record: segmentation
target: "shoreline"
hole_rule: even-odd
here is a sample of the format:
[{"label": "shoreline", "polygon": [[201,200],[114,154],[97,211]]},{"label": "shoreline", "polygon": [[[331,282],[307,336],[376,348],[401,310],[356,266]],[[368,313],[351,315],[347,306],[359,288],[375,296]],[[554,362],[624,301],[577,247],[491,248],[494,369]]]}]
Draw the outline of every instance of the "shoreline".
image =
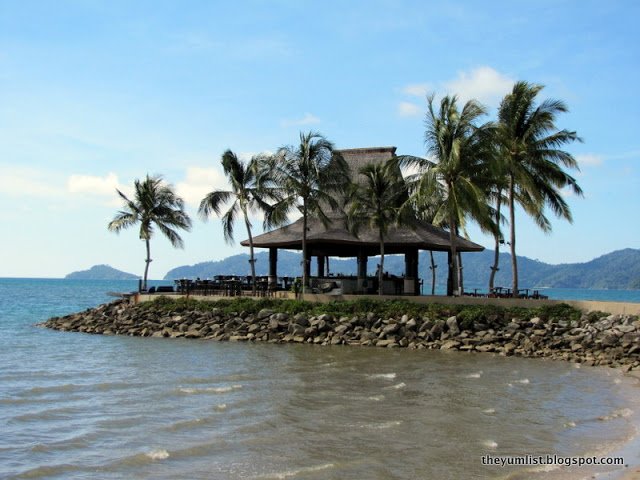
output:
[{"label": "shoreline", "polygon": [[[368,303],[369,311],[348,314],[308,312],[288,313],[284,311],[296,302],[288,301],[226,301],[213,305],[209,302],[183,302],[168,300],[134,305],[122,299],[74,314],[53,318],[37,325],[58,330],[97,334],[192,339],[254,343],[306,343],[316,345],[349,345],[365,347],[451,350],[561,360],[592,366],[614,367],[635,382],[629,388],[640,389],[640,319],[634,316],[595,314],[580,314],[568,309],[537,311],[460,310],[454,314],[446,308],[411,311],[408,305],[399,304],[392,314],[375,311],[376,305]],[[568,471],[572,478],[594,478],[600,480],[640,480],[640,402],[636,400],[630,420],[636,429],[632,437],[604,455],[609,457],[620,456],[625,460],[626,467]],[[565,478],[558,472],[550,478]]]},{"label": "shoreline", "polygon": [[620,368],[625,372],[640,368],[640,319],[634,315],[607,314],[602,312],[582,313],[568,305],[557,305],[532,309],[433,304],[419,305],[406,302],[383,302],[369,301],[319,305],[290,300],[249,300],[244,298],[214,302],[200,302],[192,300],[174,300],[163,297],[155,301],[135,304],[122,299],[62,317],[54,317],[37,325],[57,330],[109,335],[200,339],[218,341],[285,343],[302,343],[318,345],[346,345],[367,347],[453,350],[539,358],[559,359],[591,366],[605,366]]}]

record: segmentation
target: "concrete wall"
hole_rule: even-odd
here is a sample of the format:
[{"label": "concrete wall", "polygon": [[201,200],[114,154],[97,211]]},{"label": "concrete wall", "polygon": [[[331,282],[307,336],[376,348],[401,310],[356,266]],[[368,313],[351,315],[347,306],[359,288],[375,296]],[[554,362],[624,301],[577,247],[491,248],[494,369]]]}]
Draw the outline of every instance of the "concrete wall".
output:
[{"label": "concrete wall", "polygon": [[[437,303],[451,305],[493,305],[507,307],[535,308],[544,305],[568,304],[585,312],[600,311],[612,314],[625,314],[640,315],[640,303],[592,301],[570,300],[544,300],[497,298],[469,297],[425,296],[404,296],[400,297],[387,295],[383,296],[365,295],[339,295],[305,294],[305,300],[324,303],[342,300],[354,300],[362,298],[371,299],[391,300],[402,299],[422,304]],[[190,295],[190,298],[205,301],[212,301],[224,299],[231,299],[236,297],[206,296]],[[143,302],[152,300],[163,294],[137,294],[135,302]],[[294,299],[296,294],[282,291],[276,293],[275,298]],[[185,296],[178,294],[165,294],[173,298],[179,298]]]}]

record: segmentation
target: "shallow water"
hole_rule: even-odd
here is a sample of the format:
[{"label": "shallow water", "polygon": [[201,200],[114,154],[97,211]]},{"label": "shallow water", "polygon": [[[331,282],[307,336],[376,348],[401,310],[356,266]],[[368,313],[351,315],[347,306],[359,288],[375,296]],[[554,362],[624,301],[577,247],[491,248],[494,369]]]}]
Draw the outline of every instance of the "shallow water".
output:
[{"label": "shallow water", "polygon": [[[628,379],[615,371],[583,368],[567,363],[476,354],[364,348],[222,343],[177,339],[161,339],[90,335],[52,331],[31,326],[51,315],[80,309],[103,301],[104,284],[74,284],[71,293],[58,285],[32,289],[25,284],[8,286],[0,280],[0,415],[0,478],[88,478],[339,479],[502,478],[519,470],[481,465],[482,455],[580,455],[607,451],[629,439],[635,432],[630,416],[636,408],[631,398],[637,392]],[[17,295],[27,293],[25,301],[16,302]]]}]

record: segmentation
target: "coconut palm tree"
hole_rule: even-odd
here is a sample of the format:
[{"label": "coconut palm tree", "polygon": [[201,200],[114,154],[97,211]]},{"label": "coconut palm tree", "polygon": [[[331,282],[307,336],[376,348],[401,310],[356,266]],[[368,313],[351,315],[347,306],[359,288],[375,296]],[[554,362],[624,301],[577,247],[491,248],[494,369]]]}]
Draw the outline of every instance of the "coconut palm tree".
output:
[{"label": "coconut palm tree", "polygon": [[379,295],[383,295],[383,280],[385,249],[385,237],[390,227],[406,222],[401,213],[408,211],[402,208],[407,199],[407,187],[396,164],[389,163],[385,164],[366,164],[359,172],[365,179],[364,184],[354,184],[351,196],[351,202],[348,214],[348,222],[351,231],[357,235],[359,229],[364,225],[377,230],[381,257],[378,272]]},{"label": "coconut palm tree", "polygon": [[297,209],[301,215],[303,223],[302,240],[302,292],[303,296],[308,282],[307,233],[309,216],[316,216],[327,226],[330,222],[326,210],[339,210],[349,183],[349,168],[343,157],[334,149],[334,145],[319,133],[311,131],[307,133],[300,133],[299,145],[282,147],[271,159],[270,168],[272,177],[281,194],[281,200],[275,204],[270,216],[271,224],[284,224],[292,210]]},{"label": "coconut palm tree", "polygon": [[578,195],[582,195],[582,191],[575,178],[565,172],[563,168],[579,169],[573,155],[559,148],[574,141],[581,141],[574,131],[558,130],[555,124],[558,114],[566,112],[568,107],[560,100],[548,99],[536,104],[537,97],[544,86],[519,81],[514,86],[511,92],[505,96],[500,105],[498,131],[502,159],[506,173],[510,231],[510,241],[513,283],[512,288],[514,297],[518,295],[518,273],[516,253],[516,236],[515,213],[516,203],[520,204],[545,232],[551,231],[550,223],[544,214],[544,209],[547,205],[557,216],[572,221],[572,216],[568,205],[562,196],[561,189],[568,188]]},{"label": "coconut palm tree", "polygon": [[478,119],[485,114],[485,108],[473,100],[468,101],[459,111],[456,96],[443,96],[437,111],[434,103],[434,94],[427,98],[428,106],[426,121],[425,143],[429,159],[409,156],[398,157],[402,166],[414,169],[418,172],[407,177],[410,187],[418,205],[426,199],[441,198],[443,202],[436,206],[432,224],[448,228],[450,237],[450,267],[453,294],[460,295],[461,275],[456,240],[458,232],[462,231],[466,235],[465,227],[467,218],[475,219],[481,226],[485,225],[488,217],[488,211],[485,192],[481,189],[480,175],[489,154],[490,124],[477,125]]},{"label": "coconut palm tree", "polygon": [[[256,282],[255,261],[251,221],[249,215],[258,211],[269,212],[271,207],[267,202],[277,200],[276,192],[269,182],[268,171],[265,167],[266,157],[260,156],[255,156],[246,164],[241,161],[234,152],[226,149],[221,158],[224,173],[230,184],[230,190],[216,190],[208,193],[200,203],[198,211],[202,219],[206,221],[213,214],[220,217],[223,205],[232,202],[222,217],[223,232],[225,241],[230,244],[234,244],[234,225],[240,214],[246,228],[249,240],[250,256],[249,260],[253,282],[253,293],[256,294]],[[265,228],[268,228],[268,215],[265,215]]]},{"label": "coconut palm tree", "polygon": [[119,190],[115,190],[124,202],[124,209],[118,212],[108,225],[108,229],[117,233],[124,229],[139,223],[139,238],[145,241],[146,247],[146,257],[142,288],[146,291],[149,265],[152,261],[150,251],[150,240],[154,232],[154,227],[158,228],[163,235],[167,237],[174,247],[183,248],[183,241],[177,231],[179,229],[189,231],[191,227],[191,221],[188,215],[184,210],[184,202],[174,191],[172,186],[164,182],[160,176],[148,176],[142,181],[135,179],[134,184],[134,196],[133,201]]}]

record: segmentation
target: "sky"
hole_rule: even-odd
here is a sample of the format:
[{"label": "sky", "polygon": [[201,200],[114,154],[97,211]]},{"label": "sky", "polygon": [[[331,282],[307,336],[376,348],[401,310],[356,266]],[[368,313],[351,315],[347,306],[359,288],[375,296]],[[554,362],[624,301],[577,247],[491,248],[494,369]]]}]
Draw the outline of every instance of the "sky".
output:
[{"label": "sky", "polygon": [[[219,158],[229,148],[243,158],[296,143],[300,131],[317,130],[341,148],[396,145],[398,154],[425,156],[424,133],[427,94],[457,94],[463,102],[474,97],[487,106],[492,121],[500,101],[518,79],[545,85],[540,98],[563,99],[571,111],[558,117],[557,127],[576,131],[585,142],[566,146],[579,162],[580,171],[573,172],[585,193],[583,198],[565,194],[574,216],[573,223],[553,218],[553,232],[546,236],[523,214],[516,219],[518,254],[550,263],[583,262],[620,248],[640,248],[640,136],[639,132],[640,36],[637,32],[639,1],[540,0],[535,2],[491,1],[312,1],[296,0],[246,1],[0,1],[0,277],[59,277],[100,263],[141,275],[146,252],[135,228],[114,235],[106,226],[121,206],[115,189],[131,192],[133,180],[160,173],[184,199],[194,224],[192,230],[183,234],[185,249],[175,249],[158,233],[152,240],[151,278],[160,278],[173,267],[223,258],[246,250],[238,244],[246,237],[239,223],[234,246],[225,244],[219,219],[203,222],[196,214],[200,199],[209,191],[227,188]],[[473,226],[468,231],[473,240],[491,249],[494,242]]]}]

